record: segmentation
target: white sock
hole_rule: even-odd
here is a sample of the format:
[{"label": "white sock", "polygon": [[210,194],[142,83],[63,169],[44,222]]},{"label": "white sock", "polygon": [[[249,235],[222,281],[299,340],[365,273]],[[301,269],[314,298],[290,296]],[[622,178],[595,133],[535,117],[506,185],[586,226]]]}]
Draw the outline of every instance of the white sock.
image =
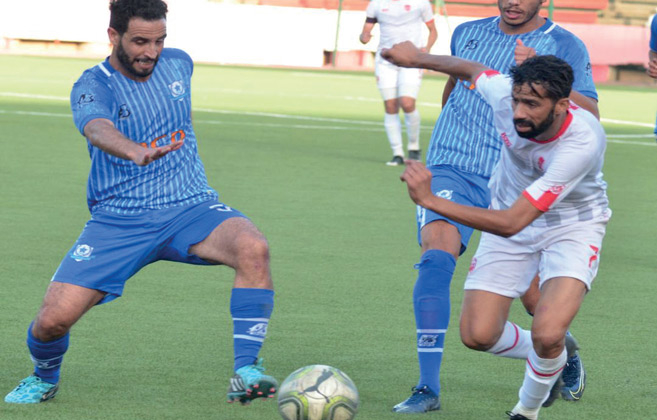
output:
[{"label": "white sock", "polygon": [[550,390],[559,378],[567,359],[567,353],[565,347],[560,355],[554,359],[544,359],[539,357],[533,348],[527,360],[525,374],[523,384],[519,391],[519,402],[524,408],[538,412],[543,403],[548,397]]},{"label": "white sock", "polygon": [[531,351],[533,351],[533,345],[530,331],[522,329],[515,324],[507,321],[505,325],[504,330],[499,340],[494,346],[487,350],[487,352],[504,357],[520,359],[527,359]]},{"label": "white sock", "polygon": [[420,128],[421,120],[420,115],[417,109],[410,113],[405,113],[405,122],[407,131],[408,139],[408,150],[420,150]]},{"label": "white sock", "polygon": [[403,146],[402,141],[402,136],[401,123],[400,119],[399,114],[391,114],[385,113],[384,120],[384,125],[392,151],[394,156],[404,156]]},{"label": "white sock", "polygon": [[520,414],[526,417],[527,419],[532,420],[537,420],[538,416],[538,413],[539,409],[528,409],[525,407],[519,402],[518,402],[511,412],[514,414]]}]

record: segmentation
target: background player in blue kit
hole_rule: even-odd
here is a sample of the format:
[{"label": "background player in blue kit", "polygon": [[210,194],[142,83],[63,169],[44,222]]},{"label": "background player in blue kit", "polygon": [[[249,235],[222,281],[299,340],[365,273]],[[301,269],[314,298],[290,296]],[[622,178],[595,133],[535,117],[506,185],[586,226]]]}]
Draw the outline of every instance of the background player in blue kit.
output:
[{"label": "background player in blue kit", "polygon": [[[593,83],[588,53],[581,40],[549,20],[538,16],[544,0],[498,0],[500,16],[464,23],[455,29],[451,43],[451,55],[482,63],[488,67],[506,74],[515,65],[536,54],[553,54],[569,63],[575,71],[575,81],[570,99],[597,116],[597,94]],[[450,314],[450,285],[457,259],[466,249],[473,229],[429,210],[418,208],[418,233],[422,253],[413,294],[420,378],[410,397],[393,408],[394,412],[405,413],[425,412],[440,409],[440,373],[445,335],[448,327]],[[460,204],[485,208],[489,205],[488,181],[498,158],[501,141],[494,128],[491,108],[469,85],[450,77],[443,93],[443,108],[434,128],[426,157],[427,165],[433,174],[432,190],[436,195]],[[578,399],[583,391],[583,370],[578,358],[572,358],[567,366],[574,375],[564,391],[570,386],[578,392],[564,396]],[[529,296],[526,303],[530,312],[538,300],[536,296]],[[468,343],[474,349],[479,343]]]},{"label": "background player in blue kit", "polygon": [[[653,15],[651,18],[650,27],[650,40],[649,61],[647,71],[648,75],[653,78],[657,79],[657,15]],[[655,135],[655,139],[657,140],[657,122],[654,131]]]},{"label": "background player in blue kit", "polygon": [[69,343],[69,330],[90,308],[121,296],[125,282],[145,265],[161,260],[200,264],[224,264],[236,270],[230,307],[234,328],[234,375],[230,381],[228,400],[245,404],[256,398],[273,396],[277,384],[275,379],[263,374],[264,369],[257,357],[265,337],[273,303],[274,292],[269,267],[269,249],[266,239],[242,213],[219,202],[217,193],[208,185],[191,121],[191,81],[193,62],[184,51],[165,48],[167,4],[160,0],[115,0],[110,3],[111,17],[108,32],[112,47],[111,55],[105,61],[83,73],[71,92],[71,105],[75,124],[87,140],[91,163],[87,194],[91,218],[53,276],[38,314],[27,331],[27,343],[34,365],[34,372],[4,398],[8,403],[38,403],[53,398],[58,390],[61,364]]}]

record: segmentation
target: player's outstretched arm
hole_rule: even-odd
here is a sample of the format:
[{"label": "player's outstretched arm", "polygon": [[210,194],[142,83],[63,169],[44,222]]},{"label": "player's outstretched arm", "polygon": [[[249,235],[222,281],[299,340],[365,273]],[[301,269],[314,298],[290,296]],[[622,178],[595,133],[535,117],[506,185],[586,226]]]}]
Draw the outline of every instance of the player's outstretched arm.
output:
[{"label": "player's outstretched arm", "polygon": [[401,43],[395,44],[391,49],[382,49],[381,56],[394,64],[402,67],[417,68],[421,68],[445,73],[456,78],[472,82],[483,72],[490,69],[479,63],[451,56],[438,55],[434,55],[422,52],[409,41],[406,41]]},{"label": "player's outstretched arm", "polygon": [[519,197],[511,208],[504,210],[492,210],[462,205],[453,202],[433,195],[431,188],[432,173],[421,163],[416,161],[407,161],[405,170],[400,179],[407,184],[409,195],[414,202],[422,207],[443,215],[455,221],[472,227],[479,230],[505,237],[513,236],[531,223],[543,213],[535,207],[523,196]]},{"label": "player's outstretched arm", "polygon": [[88,122],[84,129],[84,134],[93,146],[97,147],[107,153],[125,160],[129,160],[140,166],[145,166],[173,151],[177,150],[182,147],[183,141],[176,142],[165,146],[149,148],[143,147],[127,138],[119,131],[115,128],[112,122],[106,119],[95,119]]}]

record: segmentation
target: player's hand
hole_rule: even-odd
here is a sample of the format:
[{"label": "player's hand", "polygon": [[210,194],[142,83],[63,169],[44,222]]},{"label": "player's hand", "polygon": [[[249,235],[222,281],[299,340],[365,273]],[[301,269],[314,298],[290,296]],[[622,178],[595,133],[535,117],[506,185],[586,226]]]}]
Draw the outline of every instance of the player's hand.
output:
[{"label": "player's hand", "polygon": [[137,154],[132,158],[133,162],[139,166],[145,166],[165,156],[169,153],[179,149],[183,146],[183,141],[178,141],[164,146],[152,148],[147,148],[140,146]]},{"label": "player's hand", "polygon": [[418,67],[417,63],[420,55],[422,54],[421,50],[416,47],[411,41],[406,41],[401,43],[395,44],[392,48],[386,49],[382,49],[381,54],[382,57],[394,64],[401,67],[408,67],[413,68]]},{"label": "player's hand", "polygon": [[432,173],[421,163],[413,160],[405,160],[405,170],[400,177],[401,180],[407,184],[407,186],[410,198],[417,204],[424,207],[428,200],[433,199],[433,194],[431,190]]},{"label": "player's hand", "polygon": [[523,43],[520,39],[517,39],[516,46],[514,53],[514,57],[516,65],[519,65],[529,58],[536,56],[536,51],[534,48],[526,46]]},{"label": "player's hand", "polygon": [[366,44],[371,40],[372,36],[370,32],[362,32],[359,37],[359,39],[362,44]]},{"label": "player's hand", "polygon": [[651,59],[649,62],[647,69],[647,74],[652,78],[657,78],[657,59]]}]

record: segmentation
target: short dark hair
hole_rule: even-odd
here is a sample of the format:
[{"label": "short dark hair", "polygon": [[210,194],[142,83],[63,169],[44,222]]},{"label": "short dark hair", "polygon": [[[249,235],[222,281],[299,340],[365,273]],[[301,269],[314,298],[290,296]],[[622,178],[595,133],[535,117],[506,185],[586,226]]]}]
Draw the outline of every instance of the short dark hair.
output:
[{"label": "short dark hair", "polygon": [[555,102],[563,98],[569,97],[574,79],[574,74],[570,65],[563,60],[553,55],[539,55],[528,59],[518,66],[512,68],[510,72],[512,77],[514,87],[528,84],[534,93],[540,97],[534,86],[539,85],[545,89],[547,96]]},{"label": "short dark hair", "polygon": [[137,17],[149,21],[157,20],[166,18],[166,14],[168,10],[167,5],[163,0],[110,0],[109,8],[111,13],[109,26],[122,35],[127,31],[130,19]]}]

